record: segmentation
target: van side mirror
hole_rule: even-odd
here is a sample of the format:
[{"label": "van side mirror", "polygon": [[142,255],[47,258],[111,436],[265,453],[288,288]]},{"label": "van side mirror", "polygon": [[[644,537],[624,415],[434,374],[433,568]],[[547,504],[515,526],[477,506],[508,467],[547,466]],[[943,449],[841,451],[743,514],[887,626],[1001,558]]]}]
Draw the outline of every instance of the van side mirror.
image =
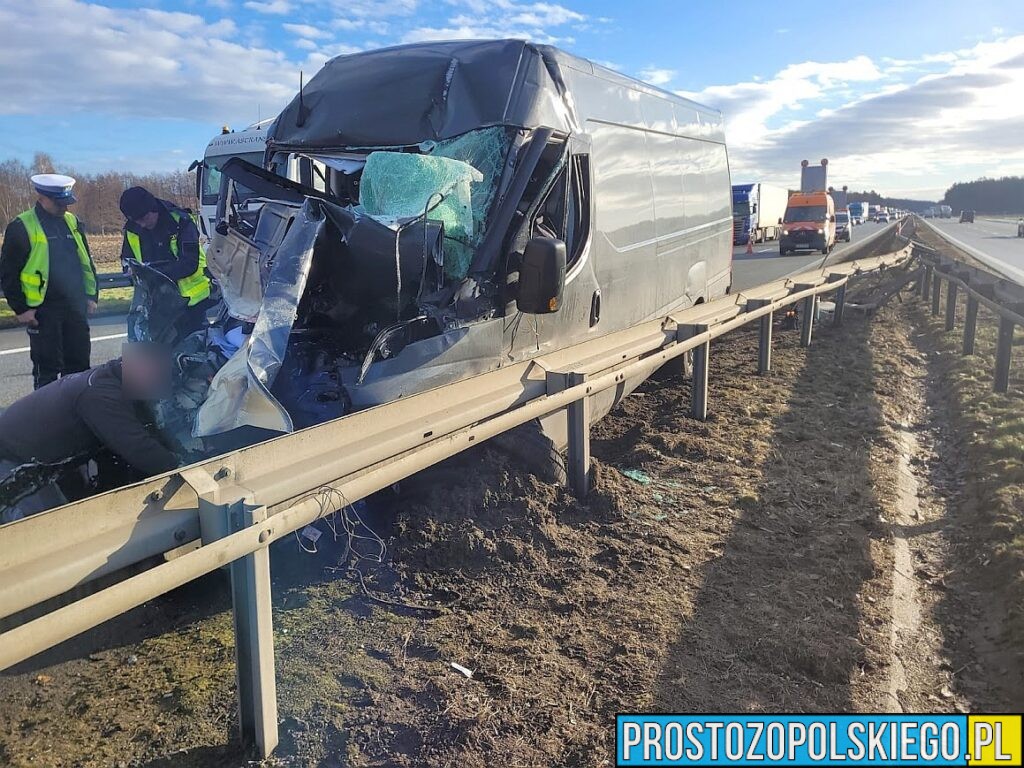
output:
[{"label": "van side mirror", "polygon": [[202,176],[205,169],[205,163],[195,159],[188,168],[189,173],[195,172],[195,193],[196,197],[201,203],[203,182]]},{"label": "van side mirror", "polygon": [[829,217],[830,222],[834,223],[836,220],[836,218],[834,214]]},{"label": "van side mirror", "polygon": [[778,222],[776,222],[780,225],[783,224],[783,220],[780,216],[780,218],[778,218]]},{"label": "van side mirror", "polygon": [[535,237],[528,241],[523,255],[519,273],[519,282],[516,303],[519,311],[529,314],[547,314],[560,310],[565,280],[566,264],[566,247],[563,241],[555,238]]}]

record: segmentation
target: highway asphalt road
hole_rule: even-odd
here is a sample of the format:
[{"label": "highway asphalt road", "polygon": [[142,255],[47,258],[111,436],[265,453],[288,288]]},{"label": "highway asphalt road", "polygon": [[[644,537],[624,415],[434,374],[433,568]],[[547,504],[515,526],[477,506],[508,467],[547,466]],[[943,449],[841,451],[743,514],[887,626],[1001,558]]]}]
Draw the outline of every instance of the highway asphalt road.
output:
[{"label": "highway asphalt road", "polygon": [[[739,291],[806,271],[817,266],[824,266],[823,260],[827,258],[819,252],[800,252],[785,256],[780,256],[777,240],[753,245],[754,254],[746,254],[746,245],[734,247],[734,278],[733,291]],[[878,231],[886,225],[867,223],[853,228],[851,243],[839,243],[827,259],[827,263],[837,263],[841,258],[844,250]]]},{"label": "highway asphalt road", "polygon": [[[32,390],[31,364],[28,349],[28,336],[23,328],[14,328],[0,331],[0,408],[6,407],[19,398]],[[94,366],[120,355],[125,336],[126,320],[124,315],[91,318],[92,349],[91,360]]]},{"label": "highway asphalt road", "polygon": [[975,223],[959,223],[958,219],[930,219],[925,221],[955,241],[959,241],[1006,266],[1008,276],[1018,276],[1024,273],[1024,238],[1016,238],[1016,220],[982,218],[978,216]]},{"label": "highway asphalt road", "polygon": [[[738,291],[805,271],[821,264],[824,257],[818,252],[800,253],[779,257],[777,241],[753,245],[754,254],[746,254],[746,246],[737,246],[734,250],[734,290]],[[0,330],[0,408],[5,407],[32,390],[31,368],[27,336],[23,328]],[[97,365],[118,356],[125,337],[125,316],[92,318],[92,364]],[[866,224],[853,228],[853,243],[875,233],[881,226],[876,224]],[[842,257],[842,251],[851,244],[841,243],[828,258],[829,263],[834,263]]]}]

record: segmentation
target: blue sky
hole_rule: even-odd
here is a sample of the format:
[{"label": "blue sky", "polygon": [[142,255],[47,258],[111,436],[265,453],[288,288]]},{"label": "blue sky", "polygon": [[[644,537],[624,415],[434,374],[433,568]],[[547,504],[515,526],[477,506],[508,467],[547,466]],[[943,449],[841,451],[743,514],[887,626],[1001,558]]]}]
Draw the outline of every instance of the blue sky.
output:
[{"label": "blue sky", "polygon": [[0,0],[0,85],[6,95],[0,106],[0,159],[48,152],[63,166],[90,171],[121,169],[138,172],[188,166],[224,122],[237,128],[275,114],[296,91],[300,69],[312,75],[328,57],[412,40],[513,36],[547,42],[724,110],[734,178],[794,183],[800,159],[830,157],[833,182],[926,198],[938,196],[954,180],[1024,172],[1024,15],[1019,0],[860,2],[654,2],[479,0],[156,0],[146,3]]}]

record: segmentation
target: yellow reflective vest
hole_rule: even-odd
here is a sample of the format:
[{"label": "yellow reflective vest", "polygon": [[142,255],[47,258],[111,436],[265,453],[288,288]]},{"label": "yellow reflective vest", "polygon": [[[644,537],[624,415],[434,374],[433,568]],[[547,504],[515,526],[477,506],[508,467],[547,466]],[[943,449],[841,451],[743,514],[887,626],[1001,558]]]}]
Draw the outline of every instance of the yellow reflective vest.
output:
[{"label": "yellow reflective vest", "polygon": [[[178,289],[181,296],[187,300],[190,307],[210,297],[210,279],[205,276],[206,258],[204,247],[199,243],[199,261],[197,270],[192,274],[177,281]],[[125,238],[133,255],[138,262],[143,263],[143,258],[140,238],[136,232],[125,228]],[[179,250],[178,237],[176,233],[170,238],[169,247],[174,257],[178,258]],[[176,223],[180,222],[182,214],[177,211],[170,211],[170,215]]]},{"label": "yellow reflective vest", "polygon": [[[25,227],[30,245],[29,255],[20,274],[20,280],[25,299],[29,307],[39,307],[44,301],[49,280],[49,250],[47,238],[35,208],[31,208],[17,217]],[[83,273],[83,286],[85,294],[90,297],[95,297],[97,293],[97,284],[94,268],[80,230],[77,218],[71,212],[64,212],[64,218],[75,242]]]}]

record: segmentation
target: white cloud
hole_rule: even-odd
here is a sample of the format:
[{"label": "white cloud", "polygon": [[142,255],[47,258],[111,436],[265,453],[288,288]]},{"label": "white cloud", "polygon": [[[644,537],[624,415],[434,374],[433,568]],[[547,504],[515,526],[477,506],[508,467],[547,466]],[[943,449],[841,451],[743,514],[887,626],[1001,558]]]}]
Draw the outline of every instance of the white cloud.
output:
[{"label": "white cloud", "polygon": [[769,79],[760,79],[728,85],[709,86],[698,92],[679,92],[682,95],[721,109],[725,115],[728,129],[727,137],[734,147],[757,147],[770,136],[769,122],[778,115],[800,111],[810,102],[824,98],[833,89],[847,86],[850,82],[857,83],[869,82],[880,78],[880,72],[867,56],[859,56],[842,62],[804,62],[788,66]]},{"label": "white cloud", "polygon": [[873,187],[891,194],[915,190],[941,191],[952,182],[981,175],[1024,174],[1024,103],[1024,35],[981,43],[971,48],[928,55],[911,60],[881,59],[878,64],[863,56],[841,62],[807,62],[793,65],[762,81],[710,86],[686,95],[724,110],[734,174],[737,178],[758,178],[793,185],[801,159],[830,158],[831,181],[856,188]]},{"label": "white cloud", "polygon": [[285,15],[292,11],[292,4],[287,0],[249,0],[244,3],[244,7],[258,13],[272,15]]},{"label": "white cloud", "polygon": [[581,22],[585,19],[584,15],[560,5],[545,3],[534,3],[510,7],[513,12],[507,19],[509,24],[536,27],[558,26],[573,22]]},{"label": "white cloud", "polygon": [[449,4],[466,9],[466,13],[457,14],[449,18],[443,27],[421,26],[406,32],[402,42],[415,42],[441,40],[499,38],[521,38],[540,43],[570,45],[574,39],[565,27],[573,28],[585,22],[587,17],[562,5],[542,2],[528,3],[511,0],[448,0]]},{"label": "white cloud", "polygon": [[285,23],[281,26],[288,32],[298,37],[312,39],[328,37],[330,35],[324,30],[307,24]]},{"label": "white cloud", "polygon": [[640,71],[639,74],[644,81],[656,86],[662,86],[671,82],[677,74],[675,70],[664,68],[659,68],[651,66]]},{"label": "white cloud", "polygon": [[[20,96],[0,103],[0,114],[16,113],[42,115],[78,110],[115,116],[172,118],[213,123],[238,122],[252,118],[259,107],[266,113],[282,107],[295,94],[299,66],[277,51],[238,42],[235,24],[228,20],[211,24],[199,15],[109,7],[72,0],[41,0],[33,4],[14,6],[0,4],[0,88]],[[42,28],[62,45],[48,48],[38,45],[38,33]]]},{"label": "white cloud", "polygon": [[324,6],[330,7],[344,18],[355,19],[381,19],[393,17],[408,16],[418,11],[420,6],[419,0],[309,0],[322,14]]}]

